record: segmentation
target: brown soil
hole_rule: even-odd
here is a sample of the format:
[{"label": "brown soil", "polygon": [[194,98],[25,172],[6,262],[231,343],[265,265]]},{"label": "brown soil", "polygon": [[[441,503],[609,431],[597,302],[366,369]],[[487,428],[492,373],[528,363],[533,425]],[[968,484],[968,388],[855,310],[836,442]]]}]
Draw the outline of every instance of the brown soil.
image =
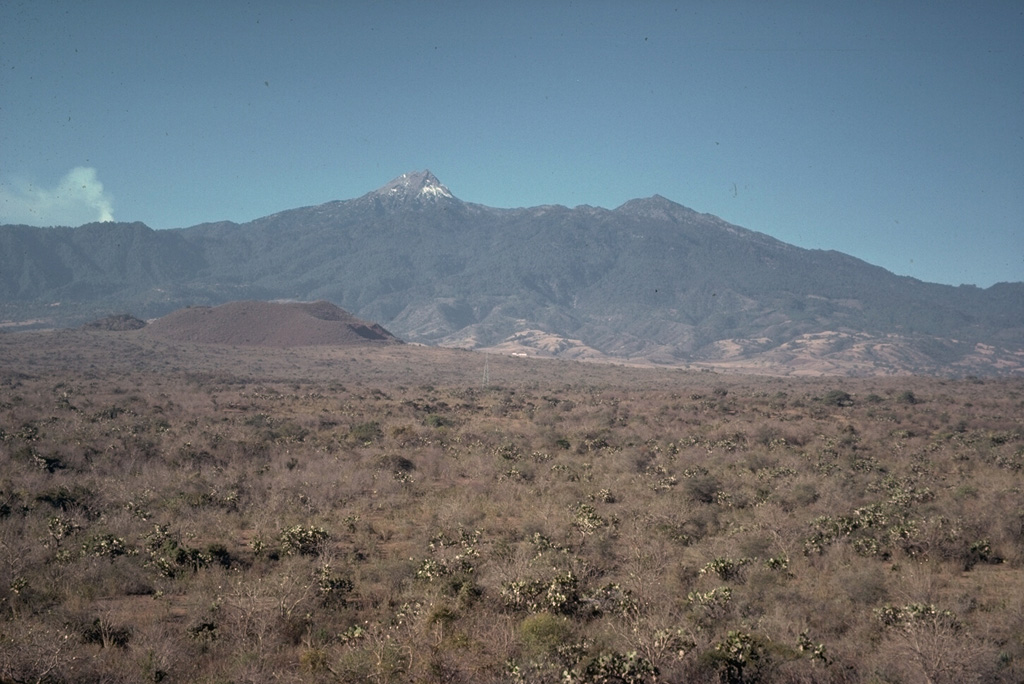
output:
[{"label": "brown soil", "polygon": [[401,343],[398,339],[379,325],[359,319],[329,302],[319,301],[310,303],[242,301],[229,303],[215,307],[192,307],[176,311],[151,323],[146,329],[147,333],[163,339],[182,342],[275,347],[315,346],[341,346]]}]

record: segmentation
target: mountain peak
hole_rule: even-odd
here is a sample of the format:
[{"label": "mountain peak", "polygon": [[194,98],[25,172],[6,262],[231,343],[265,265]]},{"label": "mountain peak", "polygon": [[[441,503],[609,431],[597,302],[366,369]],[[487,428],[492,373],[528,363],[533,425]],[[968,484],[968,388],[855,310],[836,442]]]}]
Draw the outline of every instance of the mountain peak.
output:
[{"label": "mountain peak", "polygon": [[428,170],[405,173],[389,182],[373,194],[383,197],[411,199],[415,198],[422,199],[454,199],[452,193]]},{"label": "mountain peak", "polygon": [[694,213],[693,210],[687,208],[660,195],[656,194],[651,197],[632,199],[619,206],[613,211],[623,214],[646,218],[657,218],[662,219],[677,215],[681,212]]}]

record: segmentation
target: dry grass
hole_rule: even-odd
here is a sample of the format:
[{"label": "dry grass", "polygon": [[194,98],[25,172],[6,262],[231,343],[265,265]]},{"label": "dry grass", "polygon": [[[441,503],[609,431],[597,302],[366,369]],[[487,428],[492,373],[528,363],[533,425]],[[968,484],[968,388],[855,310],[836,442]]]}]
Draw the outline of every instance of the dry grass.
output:
[{"label": "dry grass", "polygon": [[642,369],[491,356],[485,388],[482,354],[415,347],[264,349],[166,344],[135,333],[62,332],[0,336],[0,681],[619,682],[662,681],[862,682],[1019,681],[1024,675],[1024,409],[1021,381],[926,379],[781,379]]}]

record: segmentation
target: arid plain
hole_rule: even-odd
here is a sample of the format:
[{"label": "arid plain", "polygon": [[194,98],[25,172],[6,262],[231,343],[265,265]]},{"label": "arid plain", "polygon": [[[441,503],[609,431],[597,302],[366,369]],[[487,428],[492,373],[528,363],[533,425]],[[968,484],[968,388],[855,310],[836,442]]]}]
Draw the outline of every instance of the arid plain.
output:
[{"label": "arid plain", "polygon": [[0,682],[1017,682],[1024,670],[1024,379],[782,378],[533,359],[408,345],[270,348],[166,342],[140,332],[62,331],[0,334]]}]

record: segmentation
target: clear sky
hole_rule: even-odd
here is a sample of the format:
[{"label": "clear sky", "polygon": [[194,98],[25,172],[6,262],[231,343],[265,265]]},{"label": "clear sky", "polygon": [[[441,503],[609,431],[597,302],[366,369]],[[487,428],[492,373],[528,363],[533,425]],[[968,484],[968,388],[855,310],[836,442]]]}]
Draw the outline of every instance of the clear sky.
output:
[{"label": "clear sky", "polygon": [[221,220],[245,221],[278,211],[358,196],[407,171],[430,168],[460,199],[499,207],[588,204],[612,208],[628,199],[656,194],[799,246],[840,250],[896,272],[933,282],[987,286],[999,281],[1024,281],[1024,3],[917,1],[712,2],[404,1],[295,2],[223,0],[196,2],[0,0],[0,223],[72,224],[96,220],[142,221],[157,229]]}]

